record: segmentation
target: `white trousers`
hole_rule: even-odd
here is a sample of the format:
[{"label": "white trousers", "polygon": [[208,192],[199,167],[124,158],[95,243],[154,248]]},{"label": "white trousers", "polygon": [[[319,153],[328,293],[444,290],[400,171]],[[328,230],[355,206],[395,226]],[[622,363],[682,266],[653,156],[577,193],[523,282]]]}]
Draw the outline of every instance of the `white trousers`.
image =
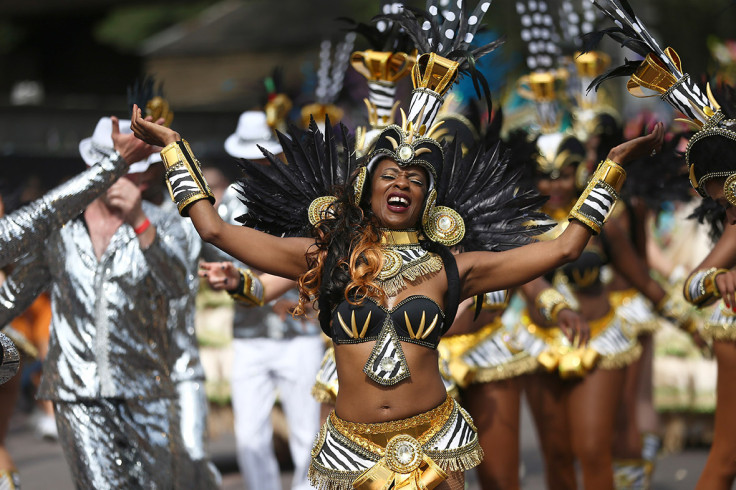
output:
[{"label": "white trousers", "polygon": [[320,336],[304,336],[291,339],[277,340],[262,338],[233,340],[232,402],[234,414],[238,465],[249,490],[281,490],[278,464],[274,454],[272,440],[273,429],[270,417],[277,395],[282,404],[288,425],[290,453],[295,466],[292,488],[296,490],[310,489],[307,474],[312,444],[319,429],[319,404],[311,397],[311,389],[323,355],[324,346]]}]

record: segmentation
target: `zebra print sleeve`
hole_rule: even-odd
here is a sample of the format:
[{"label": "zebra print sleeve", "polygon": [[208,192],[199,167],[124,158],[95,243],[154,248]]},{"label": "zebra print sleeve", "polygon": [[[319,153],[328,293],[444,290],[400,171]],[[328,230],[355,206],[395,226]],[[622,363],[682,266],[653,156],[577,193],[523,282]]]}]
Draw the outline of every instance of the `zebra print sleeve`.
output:
[{"label": "zebra print sleeve", "polygon": [[183,140],[168,144],[161,152],[161,156],[166,169],[167,185],[171,196],[182,216],[188,216],[188,207],[197,200],[207,199],[214,205],[214,197],[202,174],[199,162],[194,156],[187,142]]},{"label": "zebra print sleeve", "polygon": [[579,221],[590,229],[593,234],[599,234],[604,224],[610,215],[618,199],[618,194],[625,180],[626,173],[622,167],[609,159],[601,163],[589,182],[587,187],[576,203],[569,215],[570,220],[574,219]]}]

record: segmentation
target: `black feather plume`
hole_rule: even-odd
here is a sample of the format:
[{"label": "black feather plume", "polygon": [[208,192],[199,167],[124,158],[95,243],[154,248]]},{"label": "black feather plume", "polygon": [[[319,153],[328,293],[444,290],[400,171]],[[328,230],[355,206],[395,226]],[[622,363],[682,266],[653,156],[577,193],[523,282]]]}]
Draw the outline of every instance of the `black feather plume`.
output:
[{"label": "black feather plume", "polygon": [[458,144],[454,142],[445,147],[446,161],[437,188],[438,195],[437,204],[453,208],[464,218],[466,229],[465,236],[458,246],[464,251],[486,250],[491,251],[503,251],[529,243],[532,238],[548,230],[550,226],[533,224],[550,221],[548,217],[539,210],[546,200],[532,187],[526,186],[520,181],[524,171],[511,165],[509,153],[499,142],[489,147],[482,147],[464,157]]},{"label": "black feather plume", "polygon": [[330,124],[326,119],[324,138],[313,118],[308,130],[302,130],[290,125],[289,136],[276,132],[288,164],[264,149],[263,153],[269,163],[265,165],[242,159],[240,165],[245,174],[238,180],[241,199],[249,210],[237,220],[243,224],[279,236],[311,236],[311,226],[307,214],[308,207],[314,199],[322,196],[333,195],[340,186],[344,186],[350,174],[354,169],[346,129],[341,126],[344,144],[342,151],[338,151],[337,143]]}]

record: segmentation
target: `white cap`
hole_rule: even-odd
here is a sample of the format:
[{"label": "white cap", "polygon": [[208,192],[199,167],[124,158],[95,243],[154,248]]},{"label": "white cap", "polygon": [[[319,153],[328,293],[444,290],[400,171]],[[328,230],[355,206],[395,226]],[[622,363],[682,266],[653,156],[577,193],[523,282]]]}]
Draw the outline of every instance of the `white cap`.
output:
[{"label": "white cap", "polygon": [[260,146],[272,153],[277,154],[283,151],[281,146],[274,136],[272,130],[267,124],[265,112],[259,111],[246,111],[240,115],[236,131],[226,139],[224,146],[227,153],[237,158],[254,159],[260,159],[264,158],[262,151],[257,147]]},{"label": "white cap", "polygon": [[[91,137],[83,139],[79,144],[80,153],[82,158],[89,167],[99,162],[101,158],[114,152],[114,145],[112,139],[112,120],[108,117],[102,117],[98,122]],[[151,164],[161,161],[159,153],[154,153],[144,160],[131,164],[128,172],[129,174],[145,172]],[[128,134],[132,133],[130,126],[131,120],[119,119],[120,134]]]}]

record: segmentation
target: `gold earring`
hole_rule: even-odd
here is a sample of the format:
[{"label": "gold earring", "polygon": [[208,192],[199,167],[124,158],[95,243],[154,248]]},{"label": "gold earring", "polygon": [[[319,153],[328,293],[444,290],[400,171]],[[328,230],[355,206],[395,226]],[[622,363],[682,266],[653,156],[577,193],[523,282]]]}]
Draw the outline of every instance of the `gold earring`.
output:
[{"label": "gold earring", "polygon": [[736,172],[727,178],[724,184],[724,194],[727,200],[731,206],[736,206]]},{"label": "gold earring", "polygon": [[436,199],[436,192],[433,188],[429,194],[423,215],[422,222],[423,228],[426,235],[432,241],[448,246],[452,246],[458,243],[463,239],[465,231],[465,226],[464,221],[458,213],[449,207],[435,205]]},{"label": "gold earring", "polygon": [[366,178],[367,180],[367,167],[361,166],[359,170],[353,185],[354,194],[355,200],[354,204],[359,206],[361,201]]}]

